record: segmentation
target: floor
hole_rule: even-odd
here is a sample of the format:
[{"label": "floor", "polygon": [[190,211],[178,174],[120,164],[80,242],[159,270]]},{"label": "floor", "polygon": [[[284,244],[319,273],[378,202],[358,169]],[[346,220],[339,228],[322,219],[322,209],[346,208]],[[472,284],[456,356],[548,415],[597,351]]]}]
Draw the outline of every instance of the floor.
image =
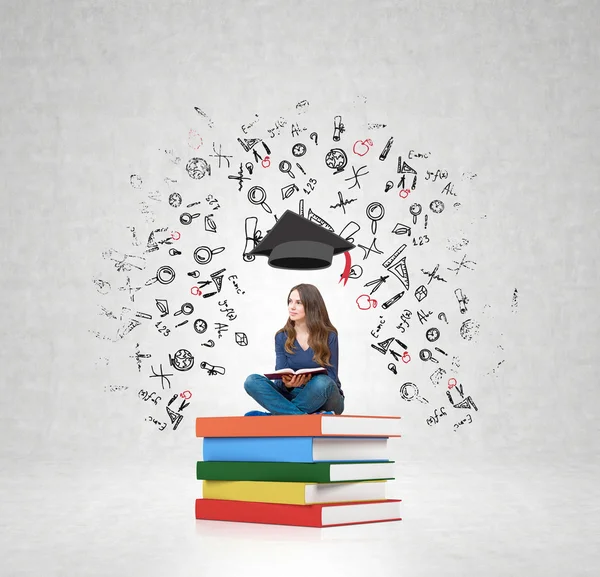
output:
[{"label": "floor", "polygon": [[400,498],[403,521],[320,529],[194,520],[194,499],[201,495],[191,467],[123,464],[101,467],[89,461],[73,463],[4,464],[0,481],[2,500],[1,576],[147,576],[247,575],[313,576],[339,574],[348,577],[370,574],[380,577],[397,576],[459,575],[572,577],[597,575],[600,558],[597,489],[598,469],[579,466],[544,467],[510,463],[477,463],[477,467],[448,463],[398,463],[398,478],[389,484],[388,497]]}]

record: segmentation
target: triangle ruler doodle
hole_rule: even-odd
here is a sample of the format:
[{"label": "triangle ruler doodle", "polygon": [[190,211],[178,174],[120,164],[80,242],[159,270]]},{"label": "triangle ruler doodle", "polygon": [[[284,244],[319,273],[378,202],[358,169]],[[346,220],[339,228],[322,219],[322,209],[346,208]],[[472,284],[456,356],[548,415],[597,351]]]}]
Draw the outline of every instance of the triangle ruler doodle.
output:
[{"label": "triangle ruler doodle", "polygon": [[242,139],[238,138],[237,140],[244,149],[247,153],[248,152],[259,142],[261,142],[261,140],[257,138],[253,139]]},{"label": "triangle ruler doodle", "polygon": [[220,292],[222,287],[223,274],[222,274],[225,270],[226,269],[222,269],[210,275],[217,289],[217,292]]},{"label": "triangle ruler doodle", "polygon": [[174,424],[173,431],[177,428],[183,417],[184,416],[180,414],[175,412],[167,406],[166,409],[167,413],[169,416],[172,424]]},{"label": "triangle ruler doodle", "polygon": [[477,411],[478,410],[473,401],[470,395],[463,400],[457,404],[453,405],[454,408],[458,408],[465,409],[473,408]]},{"label": "triangle ruler doodle", "polygon": [[385,355],[390,345],[394,339],[393,338],[389,338],[384,341],[377,343],[377,345],[371,344],[371,347]]},{"label": "triangle ruler doodle", "polygon": [[410,166],[405,162],[402,161],[402,157],[400,155],[398,158],[398,165],[397,172],[403,174],[408,173],[413,174],[417,174],[416,170]]}]

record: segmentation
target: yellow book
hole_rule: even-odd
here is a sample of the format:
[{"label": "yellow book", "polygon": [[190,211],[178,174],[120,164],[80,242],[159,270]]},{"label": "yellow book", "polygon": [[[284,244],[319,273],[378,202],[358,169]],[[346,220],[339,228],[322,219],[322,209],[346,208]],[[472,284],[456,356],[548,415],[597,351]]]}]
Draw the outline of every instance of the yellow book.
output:
[{"label": "yellow book", "polygon": [[328,483],[284,482],[203,480],[203,498],[208,499],[234,500],[252,502],[309,505],[307,504],[386,500],[386,480],[374,480],[354,482]]}]

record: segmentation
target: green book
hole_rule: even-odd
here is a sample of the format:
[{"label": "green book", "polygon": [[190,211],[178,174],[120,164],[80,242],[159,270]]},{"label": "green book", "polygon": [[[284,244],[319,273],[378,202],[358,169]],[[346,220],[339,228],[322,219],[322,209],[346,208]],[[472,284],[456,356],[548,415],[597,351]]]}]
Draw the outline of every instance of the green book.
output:
[{"label": "green book", "polygon": [[291,462],[257,462],[235,461],[197,461],[197,480],[265,481],[325,483],[351,481],[386,480],[393,480],[395,461],[375,462],[315,462],[311,463]]}]

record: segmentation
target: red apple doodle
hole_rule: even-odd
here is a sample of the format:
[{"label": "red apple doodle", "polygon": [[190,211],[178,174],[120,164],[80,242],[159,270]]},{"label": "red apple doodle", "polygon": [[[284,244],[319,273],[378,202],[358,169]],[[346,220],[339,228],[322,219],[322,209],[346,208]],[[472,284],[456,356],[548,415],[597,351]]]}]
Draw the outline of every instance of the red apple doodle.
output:
[{"label": "red apple doodle", "polygon": [[[376,308],[377,304],[377,300],[372,298],[368,295],[363,294],[359,296],[356,300],[356,302],[360,310],[367,310],[371,307]],[[361,305],[366,305],[364,307]]]},{"label": "red apple doodle", "polygon": [[365,156],[369,151],[371,146],[373,146],[373,142],[370,138],[362,141],[360,140],[356,141],[353,146],[353,152],[359,156]]},{"label": "red apple doodle", "polygon": [[188,146],[194,150],[198,150],[203,144],[203,140],[201,136],[194,130],[190,129],[188,136]]}]

